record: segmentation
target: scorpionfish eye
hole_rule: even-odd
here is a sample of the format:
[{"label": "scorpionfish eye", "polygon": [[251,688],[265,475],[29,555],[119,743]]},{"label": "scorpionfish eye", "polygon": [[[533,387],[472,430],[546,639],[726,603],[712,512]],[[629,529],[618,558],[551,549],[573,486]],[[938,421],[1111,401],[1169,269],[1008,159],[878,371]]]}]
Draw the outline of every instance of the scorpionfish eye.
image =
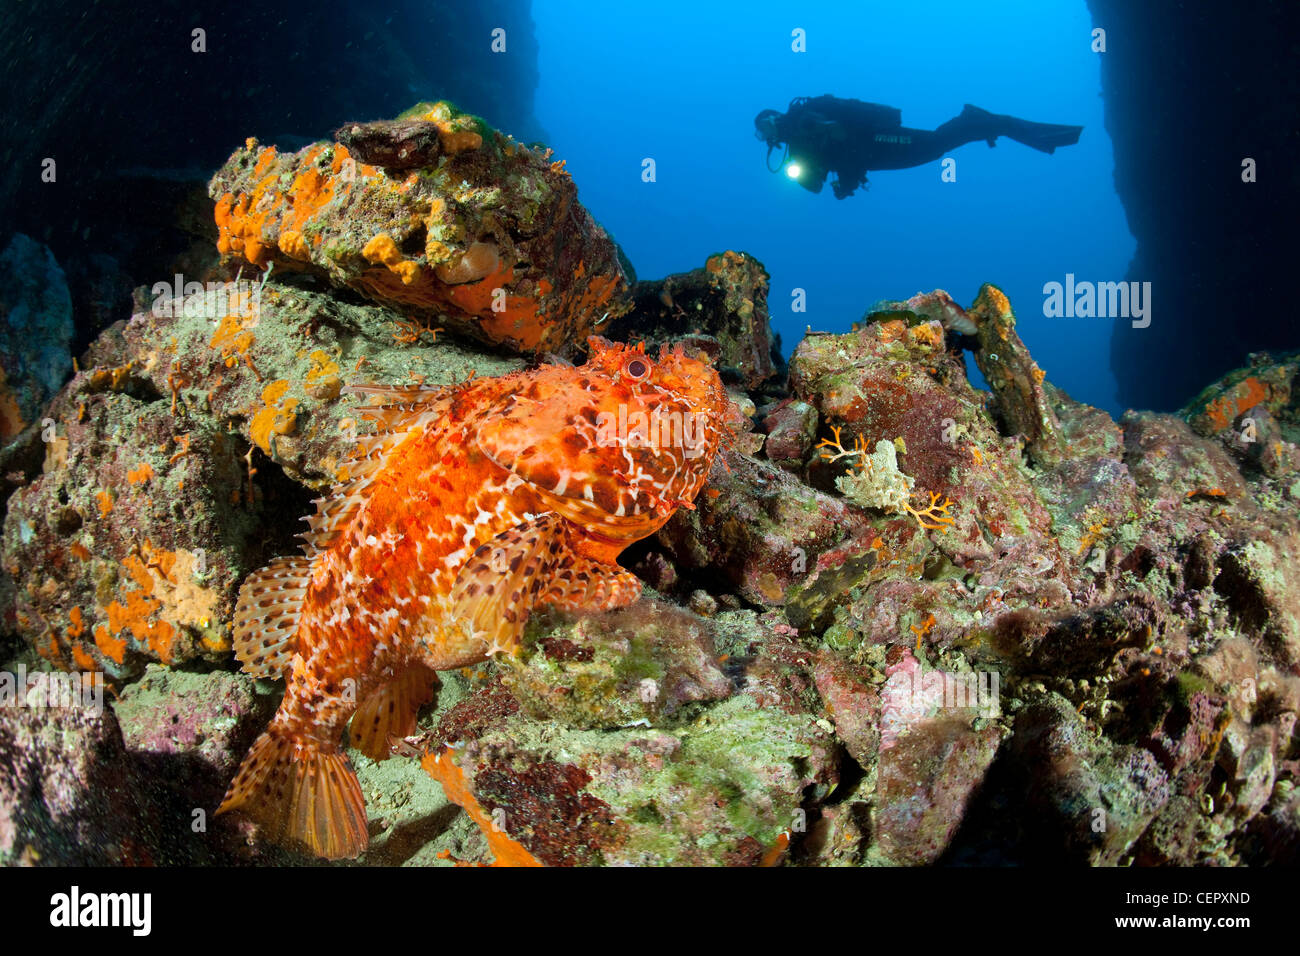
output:
[{"label": "scorpionfish eye", "polygon": [[622,373],[625,378],[633,382],[642,382],[650,376],[652,369],[652,364],[642,355],[633,355],[626,359],[623,365]]}]

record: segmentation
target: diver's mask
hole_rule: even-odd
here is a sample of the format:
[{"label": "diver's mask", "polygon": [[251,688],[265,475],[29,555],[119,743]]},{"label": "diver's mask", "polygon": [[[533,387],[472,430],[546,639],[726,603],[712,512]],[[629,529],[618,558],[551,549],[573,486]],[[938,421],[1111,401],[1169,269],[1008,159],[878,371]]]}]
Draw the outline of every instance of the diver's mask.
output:
[{"label": "diver's mask", "polygon": [[771,163],[771,155],[774,149],[782,145],[781,135],[778,126],[778,119],[781,114],[774,110],[762,110],[755,118],[755,137],[767,143],[768,149],[765,164],[770,172],[776,173],[785,163],[788,153],[788,145],[777,167],[773,167]]},{"label": "diver's mask", "polygon": [[770,148],[774,148],[782,143],[778,127],[778,118],[780,114],[774,110],[769,109],[761,111],[754,119],[756,138],[762,140],[768,144]]}]

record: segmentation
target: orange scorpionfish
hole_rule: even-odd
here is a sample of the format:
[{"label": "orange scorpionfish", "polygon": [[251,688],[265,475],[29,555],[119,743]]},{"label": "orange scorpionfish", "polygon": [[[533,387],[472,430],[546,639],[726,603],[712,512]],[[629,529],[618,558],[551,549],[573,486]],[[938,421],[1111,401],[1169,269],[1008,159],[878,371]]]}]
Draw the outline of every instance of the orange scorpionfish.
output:
[{"label": "orange scorpionfish", "polygon": [[250,675],[287,679],[280,709],[245,758],[217,812],[238,811],[255,823],[263,837],[331,859],[356,857],[368,844],[364,798],[341,741],[350,719],[350,743],[374,760],[387,757],[391,738],[413,734],[417,709],[432,699],[435,671],[465,667],[517,649],[529,612],[543,604],[565,609],[609,610],[635,602],[641,583],[615,563],[623,548],[657,531],[679,507],[692,508],[734,414],[715,368],[678,346],[650,359],[641,348],[591,338],[589,360],[581,367],[552,365],[444,388],[352,386],[380,402],[357,409],[378,423],[340,467],[341,481],[310,518],[302,557],[283,557],[245,579],[235,614],[235,654]]}]

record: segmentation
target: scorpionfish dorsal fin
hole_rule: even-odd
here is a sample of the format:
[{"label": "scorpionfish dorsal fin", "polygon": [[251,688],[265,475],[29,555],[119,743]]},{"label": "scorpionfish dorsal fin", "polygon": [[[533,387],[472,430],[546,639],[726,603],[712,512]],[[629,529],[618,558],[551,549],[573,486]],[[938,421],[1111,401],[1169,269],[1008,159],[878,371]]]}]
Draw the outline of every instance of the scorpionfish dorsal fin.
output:
[{"label": "scorpionfish dorsal fin", "polygon": [[366,491],[374,478],[384,470],[394,450],[413,434],[423,431],[442,414],[446,402],[461,386],[394,386],[353,384],[345,387],[342,392],[369,396],[378,400],[376,404],[356,406],[353,410],[361,419],[376,423],[372,431],[357,438],[347,456],[341,460],[336,470],[337,481],[328,495],[314,500],[318,513],[304,518],[310,529],[299,536],[309,557],[333,545],[342,530],[355,515],[366,497]]}]

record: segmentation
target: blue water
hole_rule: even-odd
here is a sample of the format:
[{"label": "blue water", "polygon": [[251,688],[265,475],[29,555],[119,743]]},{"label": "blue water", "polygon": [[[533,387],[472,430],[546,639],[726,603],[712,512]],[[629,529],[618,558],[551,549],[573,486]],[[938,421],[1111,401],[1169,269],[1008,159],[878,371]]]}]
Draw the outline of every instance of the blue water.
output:
[{"label": "blue water", "polygon": [[[1073,273],[1078,280],[1122,281],[1136,246],[1113,188],[1113,148],[1104,128],[1097,53],[1091,52],[1091,22],[1083,0],[1009,0],[977,5],[964,2],[847,2],[838,4],[673,2],[601,4],[565,0],[535,0],[533,14],[541,53],[537,116],[580,189],[580,199],[621,243],[642,279],[698,268],[708,254],[731,247],[760,258],[771,275],[770,311],[787,356],[807,328],[843,332],[875,302],[943,287],[961,304],[970,305],[983,281],[993,281],[1007,293],[1018,316],[1020,332],[1051,381],[1080,400],[1119,412],[1107,353],[1112,319],[1043,317],[1043,285]],[[940,164],[870,174],[870,189],[837,201],[828,186],[818,195],[765,168],[766,146],[754,137],[753,116],[763,108],[784,110],[792,98],[827,93],[902,108],[904,125],[928,130],[956,115],[965,103],[1031,120],[1085,126],[1080,142],[1047,156],[1004,138],[992,149],[980,142],[955,149],[957,182],[942,183]],[[805,30],[807,53],[791,52],[791,30]],[[807,312],[792,312],[793,289],[806,290]],[[642,182],[642,161],[655,159],[656,182]]]}]

